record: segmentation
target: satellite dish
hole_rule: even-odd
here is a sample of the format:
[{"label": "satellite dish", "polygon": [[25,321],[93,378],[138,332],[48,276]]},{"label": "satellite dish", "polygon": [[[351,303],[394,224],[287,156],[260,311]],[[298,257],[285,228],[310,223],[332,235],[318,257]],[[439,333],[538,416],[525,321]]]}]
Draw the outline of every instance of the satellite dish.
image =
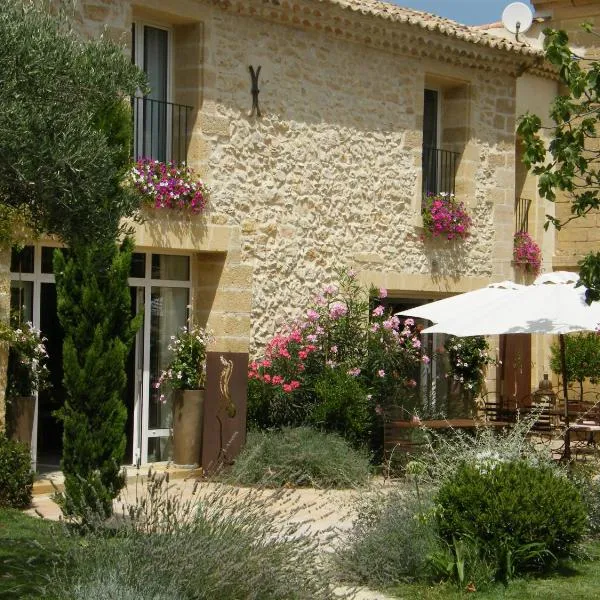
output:
[{"label": "satellite dish", "polygon": [[513,2],[504,9],[502,16],[502,22],[506,30],[516,35],[517,42],[519,34],[528,31],[532,24],[533,20],[533,15],[530,7],[522,2]]}]

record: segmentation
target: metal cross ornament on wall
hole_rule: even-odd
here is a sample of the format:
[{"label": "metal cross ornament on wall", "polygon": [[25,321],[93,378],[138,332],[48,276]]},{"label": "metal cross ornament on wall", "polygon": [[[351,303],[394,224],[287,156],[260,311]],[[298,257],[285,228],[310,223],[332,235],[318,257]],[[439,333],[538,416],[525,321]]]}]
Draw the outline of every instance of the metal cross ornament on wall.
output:
[{"label": "metal cross ornament on wall", "polygon": [[257,66],[256,72],[251,64],[249,67],[252,85],[251,89],[252,99],[252,107],[251,111],[250,116],[262,117],[259,105],[258,96],[259,92],[258,81],[261,69],[261,66]]}]

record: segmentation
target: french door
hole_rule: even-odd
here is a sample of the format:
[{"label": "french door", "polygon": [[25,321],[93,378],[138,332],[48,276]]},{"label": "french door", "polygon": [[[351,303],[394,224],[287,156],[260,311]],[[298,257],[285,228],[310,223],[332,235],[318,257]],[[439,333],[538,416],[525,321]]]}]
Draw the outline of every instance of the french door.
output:
[{"label": "french door", "polygon": [[135,350],[135,394],[133,408],[133,455],[131,460],[135,464],[165,461],[171,459],[172,391],[166,386],[156,388],[161,372],[167,368],[172,356],[170,348],[172,339],[188,321],[191,285],[189,256],[146,253],[135,253],[132,272],[130,283],[135,304],[138,311],[143,311],[144,321],[137,335]]},{"label": "french door", "polygon": [[[138,333],[128,361],[127,407],[128,411],[126,464],[140,464],[169,460],[171,451],[171,389],[157,389],[156,385],[161,372],[168,366],[171,358],[170,344],[172,336],[187,323],[191,293],[190,256],[136,251],[133,256],[129,281],[133,312],[143,312],[143,323]],[[62,450],[62,427],[54,412],[64,403],[65,393],[62,384],[62,353],[63,333],[56,312],[56,287],[52,266],[53,246],[27,246],[19,251],[13,251],[11,262],[11,309],[20,311],[24,320],[32,322],[48,340],[49,365],[52,388],[37,395],[34,426],[31,444],[34,467],[57,468]]]}]

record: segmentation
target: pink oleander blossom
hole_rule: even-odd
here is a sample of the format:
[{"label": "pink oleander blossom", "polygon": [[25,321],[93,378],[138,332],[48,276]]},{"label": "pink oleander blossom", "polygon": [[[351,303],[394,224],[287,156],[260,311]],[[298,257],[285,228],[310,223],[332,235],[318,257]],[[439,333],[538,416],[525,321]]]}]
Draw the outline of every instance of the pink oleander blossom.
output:
[{"label": "pink oleander blossom", "polygon": [[330,317],[335,320],[340,318],[346,315],[348,311],[347,306],[342,302],[334,302],[331,306],[329,312]]},{"label": "pink oleander blossom", "polygon": [[385,310],[383,305],[379,305],[372,311],[372,315],[375,316],[381,316],[384,314],[384,310]]}]

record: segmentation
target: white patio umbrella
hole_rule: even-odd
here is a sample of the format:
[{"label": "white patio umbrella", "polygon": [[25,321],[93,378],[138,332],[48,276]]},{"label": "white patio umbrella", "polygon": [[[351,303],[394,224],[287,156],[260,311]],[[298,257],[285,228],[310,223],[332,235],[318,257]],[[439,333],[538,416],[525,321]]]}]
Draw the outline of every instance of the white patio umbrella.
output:
[{"label": "white patio umbrella", "polygon": [[483,288],[450,297],[396,313],[398,315],[429,320],[434,323],[445,322],[461,314],[467,313],[473,310],[478,310],[487,306],[492,302],[505,296],[509,296],[516,291],[525,287],[511,281],[503,281],[503,282],[491,284]]},{"label": "white patio umbrella", "polygon": [[[575,287],[579,278],[576,273],[556,272],[539,276],[531,286],[523,286],[509,294],[500,294],[490,298],[489,302],[476,306],[466,301],[461,308],[457,301],[454,306],[454,314],[446,318],[437,320],[437,324],[423,330],[423,333],[446,333],[464,337],[468,336],[521,333],[556,334],[595,330],[600,324],[600,302],[589,305],[585,302],[585,287]],[[457,296],[453,298],[458,301],[462,296]],[[436,303],[428,305],[433,308]]]},{"label": "white patio umbrella", "polygon": [[[565,440],[565,458],[570,458],[570,446],[568,404],[564,342],[563,334],[581,331],[595,331],[600,325],[600,301],[588,305],[585,301],[585,287],[575,287],[579,278],[576,273],[556,272],[543,275],[537,278],[532,285],[523,287],[507,294],[502,294],[476,309],[469,302],[465,302],[462,309],[455,303],[455,313],[449,318],[423,330],[422,333],[446,333],[463,337],[479,335],[512,334],[559,334],[561,365],[565,403],[565,418],[567,429]],[[432,309],[436,303],[429,305]]]}]

